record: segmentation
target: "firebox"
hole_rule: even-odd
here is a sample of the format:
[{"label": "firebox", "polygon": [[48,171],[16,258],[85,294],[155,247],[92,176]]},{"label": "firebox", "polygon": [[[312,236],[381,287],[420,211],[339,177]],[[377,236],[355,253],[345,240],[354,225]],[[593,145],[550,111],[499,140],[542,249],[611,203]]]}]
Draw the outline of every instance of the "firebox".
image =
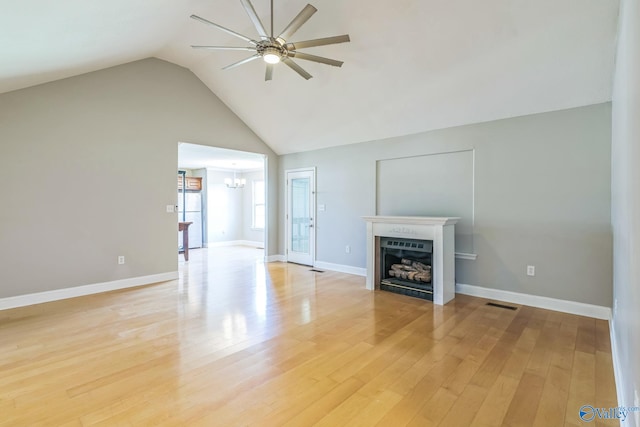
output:
[{"label": "firebox", "polygon": [[432,269],[433,241],[429,240],[422,240],[386,237],[380,237],[380,289],[401,294],[433,301]]}]

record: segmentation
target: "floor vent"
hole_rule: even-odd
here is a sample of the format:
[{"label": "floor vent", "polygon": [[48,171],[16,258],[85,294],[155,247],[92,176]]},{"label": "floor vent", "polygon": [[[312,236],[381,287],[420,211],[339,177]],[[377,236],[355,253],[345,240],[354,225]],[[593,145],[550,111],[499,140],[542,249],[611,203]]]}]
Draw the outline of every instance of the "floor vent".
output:
[{"label": "floor vent", "polygon": [[510,306],[496,303],[491,302],[487,302],[486,305],[494,307],[506,309],[511,310],[517,310],[517,307]]},{"label": "floor vent", "polygon": [[324,273],[324,271],[316,269],[311,269],[309,270],[313,272]]}]

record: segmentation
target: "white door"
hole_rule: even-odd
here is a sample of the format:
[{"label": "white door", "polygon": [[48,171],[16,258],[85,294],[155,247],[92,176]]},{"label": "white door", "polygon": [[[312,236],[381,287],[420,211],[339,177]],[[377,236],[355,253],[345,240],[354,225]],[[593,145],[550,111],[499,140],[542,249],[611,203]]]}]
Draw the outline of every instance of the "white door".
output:
[{"label": "white door", "polygon": [[312,266],[315,256],[315,169],[286,171],[287,199],[287,212],[286,216],[287,228],[287,261]]}]

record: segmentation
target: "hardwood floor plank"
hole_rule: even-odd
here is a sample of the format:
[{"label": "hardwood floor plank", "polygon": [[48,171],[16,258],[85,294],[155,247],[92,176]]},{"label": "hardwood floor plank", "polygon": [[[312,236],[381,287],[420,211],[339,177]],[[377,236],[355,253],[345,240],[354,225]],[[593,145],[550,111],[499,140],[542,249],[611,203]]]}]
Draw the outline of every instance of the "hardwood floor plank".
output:
[{"label": "hardwood floor plank", "polygon": [[272,411],[261,421],[260,425],[267,427],[271,426],[276,427],[280,427],[300,414],[306,407],[311,402],[317,401],[328,394],[333,390],[337,388],[338,384],[328,379],[317,381],[317,382],[310,387],[299,387],[297,382],[292,383],[291,386],[295,391],[286,395],[279,395],[277,400],[268,403]]},{"label": "hardwood floor plank", "polygon": [[488,306],[485,299],[461,295],[445,306],[392,293],[366,291],[363,278],[336,272],[315,273],[303,266],[281,263],[263,264],[261,251],[252,248],[230,247],[190,251],[190,262],[179,261],[179,280],[9,310],[0,311],[0,427],[45,426],[272,426],[349,425],[412,426],[579,425],[577,410],[585,403],[600,407],[616,406],[608,322],[517,305],[515,311]]},{"label": "hardwood floor plank", "polygon": [[581,317],[579,323],[576,340],[576,350],[585,353],[595,353],[596,343],[596,332],[595,328],[596,324],[596,320],[588,318]]},{"label": "hardwood floor plank", "polygon": [[405,393],[399,395],[403,396],[401,400],[392,408],[387,413],[376,425],[382,427],[393,425],[403,426],[408,425],[417,415],[437,391],[442,381],[427,375],[421,377],[414,386]]},{"label": "hardwood floor plank", "polygon": [[364,407],[358,416],[354,417],[347,424],[341,424],[347,427],[367,427],[375,425],[401,398],[399,395],[389,390],[384,390],[370,400],[368,405]]},{"label": "hardwood floor plank", "polygon": [[595,346],[596,351],[599,351],[605,353],[611,353],[611,340],[610,335],[609,326],[607,321],[599,319],[595,321],[596,325],[595,338],[596,341]]},{"label": "hardwood floor plank", "polygon": [[505,375],[499,375],[491,388],[488,392],[486,397],[478,411],[470,424],[473,427],[490,427],[502,425],[503,420],[519,384],[519,380]]},{"label": "hardwood floor plank", "polygon": [[596,382],[595,373],[595,355],[591,353],[587,353],[576,351],[574,354],[574,359],[571,377],[568,400],[566,410],[565,423],[571,423],[580,424],[579,413],[579,408],[585,405],[590,405],[597,406],[595,399]]},{"label": "hardwood floor plank", "polygon": [[[410,341],[410,334],[407,332],[399,332],[399,333],[381,343],[372,347],[371,351],[367,352],[363,357],[353,360],[341,366],[336,366],[334,371],[328,375],[337,382],[342,382],[352,376],[357,376],[362,382],[368,382],[371,377],[384,368],[390,357],[394,355],[390,352],[399,344],[406,340]],[[407,352],[407,348],[401,349],[398,351]]]},{"label": "hardwood floor plank", "polygon": [[[619,406],[616,397],[616,392],[615,381],[611,371],[611,367],[613,363],[611,353],[605,350],[606,351],[596,351],[595,370],[595,406],[603,408],[614,408]],[[608,426],[612,425],[611,420],[604,421],[596,420],[596,425]]]},{"label": "hardwood floor plank", "polygon": [[369,398],[358,393],[354,393],[322,418],[313,426],[318,427],[331,427],[340,426],[358,417],[364,410],[370,402]]},{"label": "hardwood floor plank", "polygon": [[363,385],[361,381],[355,378],[351,377],[335,387],[318,399],[312,402],[301,411],[282,425],[283,427],[302,426],[311,426],[318,422],[327,414],[331,412],[338,406],[356,393]]},{"label": "hardwood floor plank", "polygon": [[503,425],[511,427],[520,427],[531,426],[534,421],[544,386],[545,379],[534,374],[530,374],[525,372],[520,381],[503,420]]},{"label": "hardwood floor plank", "polygon": [[448,390],[443,388],[438,388],[432,398],[425,404],[421,410],[408,424],[409,427],[428,426],[437,426],[445,417],[458,398],[459,397]]},{"label": "hardwood floor plank", "polygon": [[502,370],[505,364],[510,357],[513,351],[510,345],[498,342],[489,353],[480,367],[471,379],[470,383],[486,389],[491,388],[496,379]]},{"label": "hardwood floor plank", "polygon": [[533,427],[544,427],[558,425],[562,425],[565,419],[567,403],[569,391],[571,375],[571,371],[560,368],[556,366],[551,366],[543,388],[539,404],[533,422]]},{"label": "hardwood floor plank", "polygon": [[526,368],[529,359],[531,354],[527,351],[523,350],[519,348],[514,348],[501,370],[500,375],[508,376],[517,380],[520,380]]},{"label": "hardwood floor plank", "polygon": [[531,352],[525,371],[532,374],[542,377],[546,377],[551,362],[552,354],[551,350],[556,330],[545,327],[544,326],[541,330],[535,345]]},{"label": "hardwood floor plank", "polygon": [[440,424],[441,426],[452,427],[468,427],[471,423],[485,399],[487,395],[487,389],[471,384],[469,384],[462,392]]}]

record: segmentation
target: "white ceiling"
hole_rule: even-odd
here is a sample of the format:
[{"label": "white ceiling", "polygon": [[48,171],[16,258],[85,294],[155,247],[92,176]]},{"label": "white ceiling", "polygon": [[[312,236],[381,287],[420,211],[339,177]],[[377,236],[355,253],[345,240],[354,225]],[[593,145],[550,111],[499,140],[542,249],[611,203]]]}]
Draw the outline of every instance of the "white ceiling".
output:
[{"label": "white ceiling", "polygon": [[[315,77],[307,82],[281,63],[275,69],[273,82],[264,82],[264,64],[258,60],[224,72],[220,68],[252,54],[243,52],[192,50],[190,44],[245,46],[245,42],[189,18],[193,13],[256,39],[257,35],[239,0],[58,0],[0,0],[0,93],[153,56],[189,68],[258,135],[279,154],[371,140],[466,124],[609,101],[611,96],[618,8],[617,0],[357,0],[311,0],[318,11],[293,37],[293,42],[348,33],[352,43],[309,48],[306,52],[345,61],[342,69],[300,60],[299,64]],[[275,0],[275,25],[277,33],[306,5],[306,0]],[[253,0],[256,11],[267,26],[269,0]]]},{"label": "white ceiling", "polygon": [[265,158],[263,155],[213,147],[181,142],[178,148],[178,167],[181,169],[195,169],[208,168],[228,170],[246,171],[264,169]]}]

